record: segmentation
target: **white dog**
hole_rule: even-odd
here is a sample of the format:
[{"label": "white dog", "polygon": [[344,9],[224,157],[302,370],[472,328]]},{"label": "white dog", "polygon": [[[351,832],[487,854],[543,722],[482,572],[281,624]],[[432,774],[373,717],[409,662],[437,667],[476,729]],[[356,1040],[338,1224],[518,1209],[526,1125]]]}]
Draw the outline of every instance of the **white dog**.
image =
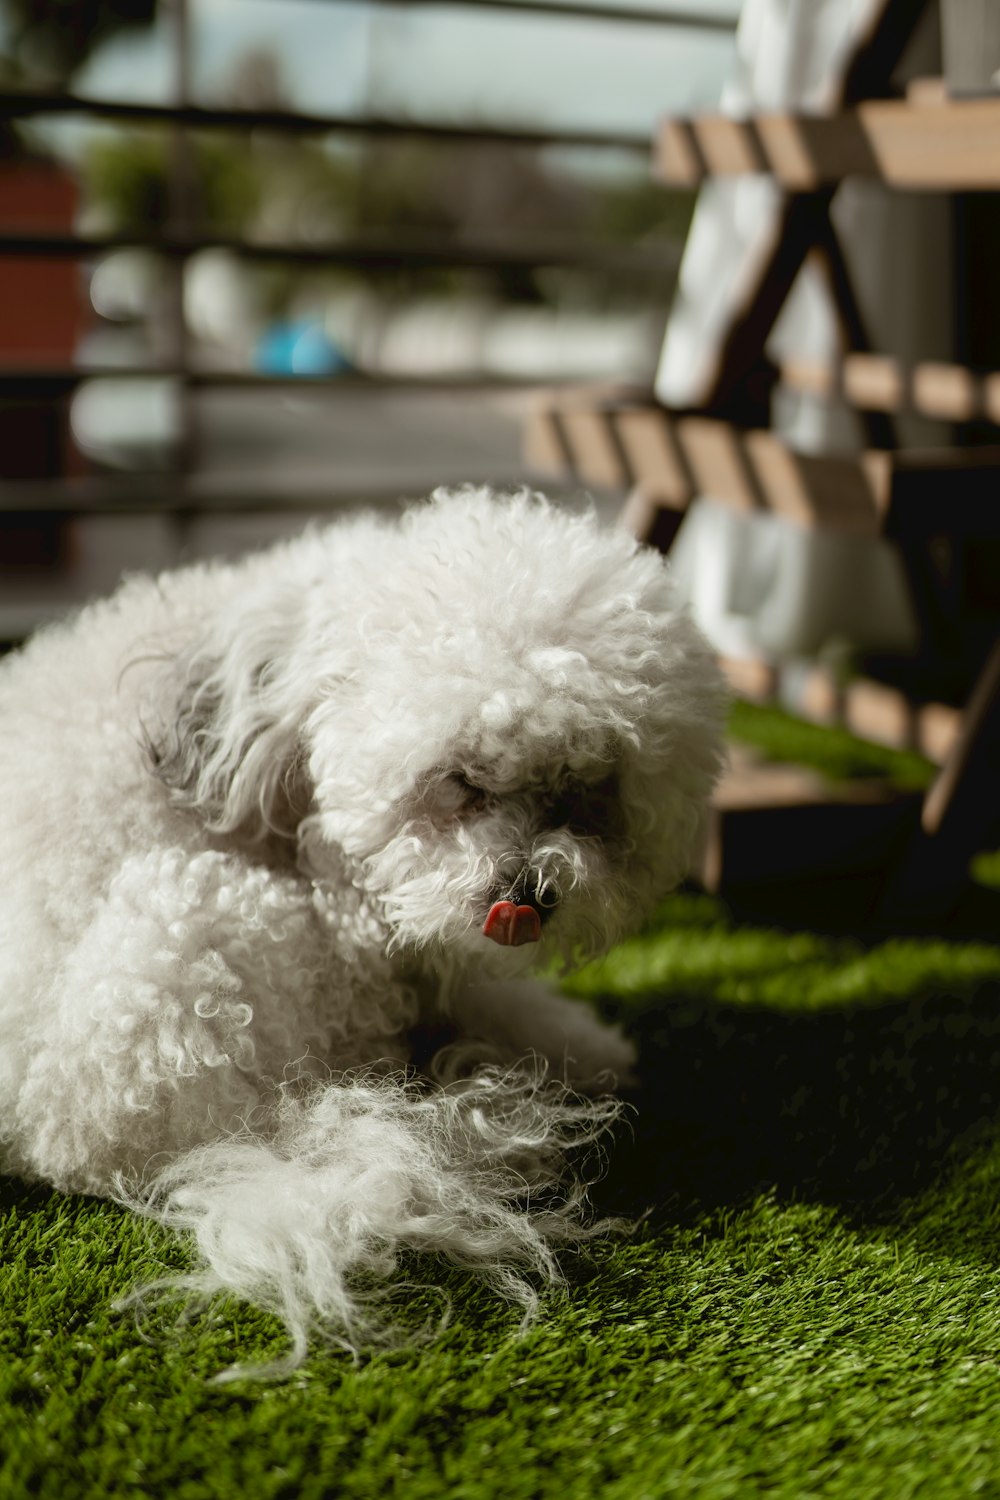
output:
[{"label": "white dog", "polygon": [[628,1075],[631,1046],[588,1011],[524,976],[533,963],[590,956],[636,926],[688,866],[719,765],[724,692],[709,649],[678,605],[659,555],[530,494],[439,493],[395,523],[364,515],[230,565],[213,564],[127,581],[116,595],[49,629],[0,665],[0,1148],[4,1170],[63,1188],[119,1197],[194,1235],[202,1267],[185,1284],[234,1291],[283,1314],[296,1361],[316,1327],[352,1342],[372,1334],[370,1275],[390,1272],[398,1248],[432,1249],[483,1271],[510,1296],[529,1305],[534,1295],[523,1271],[555,1274],[551,1246],[581,1233],[578,1190],[559,1191],[568,1148],[602,1132],[619,1105],[577,1093]]}]

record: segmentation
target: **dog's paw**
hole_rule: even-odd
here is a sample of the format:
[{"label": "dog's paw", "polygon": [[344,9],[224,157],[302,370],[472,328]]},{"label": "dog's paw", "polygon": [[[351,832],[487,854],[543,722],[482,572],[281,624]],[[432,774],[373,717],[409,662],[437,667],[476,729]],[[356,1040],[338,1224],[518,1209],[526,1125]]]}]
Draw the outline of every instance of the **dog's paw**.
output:
[{"label": "dog's paw", "polygon": [[512,1062],[533,1053],[546,1059],[553,1075],[577,1089],[593,1093],[635,1085],[636,1048],[617,1026],[605,1024],[586,1003],[574,1001],[538,982],[523,981],[470,987],[453,1006],[458,1032],[466,1038],[480,1038],[490,1044],[495,1057]]},{"label": "dog's paw", "polygon": [[554,1067],[562,1067],[567,1082],[584,1091],[620,1090],[634,1087],[638,1082],[636,1072],[637,1054],[635,1046],[619,1027],[606,1024],[590,1011],[576,1003],[571,1033],[566,1037],[562,1058],[551,1057]]}]

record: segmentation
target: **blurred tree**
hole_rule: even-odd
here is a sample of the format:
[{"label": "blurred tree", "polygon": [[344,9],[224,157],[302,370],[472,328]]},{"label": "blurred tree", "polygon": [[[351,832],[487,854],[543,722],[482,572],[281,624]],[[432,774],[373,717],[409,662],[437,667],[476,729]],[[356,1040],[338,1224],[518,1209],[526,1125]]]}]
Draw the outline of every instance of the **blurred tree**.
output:
[{"label": "blurred tree", "polygon": [[[157,0],[3,0],[4,23],[3,44],[0,53],[0,87],[45,89],[64,86],[99,44],[125,29],[152,24],[156,16]],[[0,121],[0,159],[21,155],[31,150],[30,133],[13,121]]]},{"label": "blurred tree", "polygon": [[[93,142],[84,160],[84,174],[89,198],[99,212],[104,232],[148,232],[163,228],[169,222],[171,143],[163,131],[128,131],[114,138]],[[208,231],[237,234],[245,232],[260,202],[261,186],[253,156],[241,141],[208,135],[191,138],[195,221]]]},{"label": "blurred tree", "polygon": [[[680,253],[694,197],[649,183],[643,166],[624,159],[612,170],[552,159],[536,150],[482,141],[433,141],[414,136],[322,140],[258,128],[237,133],[191,133],[190,221],[194,230],[273,242],[317,244],[355,235],[391,242],[393,236],[494,247],[501,257],[505,247],[530,240],[627,246],[644,242],[665,248],[664,267],[625,282],[613,268],[564,271],[498,264],[468,273],[401,262],[309,274],[366,283],[390,300],[455,292],[498,301],[600,307],[666,303],[674,286],[669,247]],[[93,145],[84,164],[88,196],[107,231],[149,231],[168,223],[170,151],[165,133],[131,131]],[[221,101],[247,111],[295,108],[279,59],[264,49],[251,49],[239,58],[220,90]],[[264,302],[278,316],[303,283],[303,271],[276,265],[257,276]]]},{"label": "blurred tree", "polygon": [[6,39],[3,60],[9,77],[36,87],[65,83],[89,57],[96,46],[124,29],[147,25],[155,19],[157,0],[5,0]]},{"label": "blurred tree", "polygon": [[601,185],[595,196],[594,211],[594,227],[597,232],[616,242],[635,243],[641,241],[665,240],[681,244],[685,242],[697,194],[691,190],[666,188],[645,177]]}]

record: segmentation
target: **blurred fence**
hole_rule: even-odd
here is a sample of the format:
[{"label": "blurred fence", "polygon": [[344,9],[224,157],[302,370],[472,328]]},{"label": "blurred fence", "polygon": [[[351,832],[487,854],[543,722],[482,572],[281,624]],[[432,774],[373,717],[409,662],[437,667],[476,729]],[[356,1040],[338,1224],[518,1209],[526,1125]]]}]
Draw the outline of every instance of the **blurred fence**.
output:
[{"label": "blurred fence", "polygon": [[[33,622],[23,581],[57,576],[72,558],[72,517],[306,511],[418,489],[433,477],[509,481],[519,392],[571,378],[648,381],[676,271],[690,200],[648,183],[649,132],[577,126],[400,118],[371,108],[323,115],[287,101],[275,71],[250,58],[236,102],[200,102],[192,82],[197,47],[187,0],[160,0],[159,17],[170,77],[168,102],[95,96],[70,86],[6,81],[0,94],[0,637],[13,638]],[[729,40],[734,21],[711,11],[514,0],[411,0],[404,12],[478,10],[555,19],[561,27],[680,28]],[[489,440],[489,412],[502,414],[504,442]],[[411,466],[399,428],[426,454]],[[629,78],[607,75],[606,87],[628,92]],[[86,134],[87,153],[63,148]]]}]

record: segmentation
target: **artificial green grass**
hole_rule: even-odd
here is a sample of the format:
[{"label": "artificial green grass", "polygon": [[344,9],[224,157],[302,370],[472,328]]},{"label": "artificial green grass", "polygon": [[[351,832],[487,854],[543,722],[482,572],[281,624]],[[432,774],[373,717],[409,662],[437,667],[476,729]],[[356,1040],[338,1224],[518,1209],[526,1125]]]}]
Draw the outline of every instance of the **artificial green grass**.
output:
[{"label": "artificial green grass", "polygon": [[977,883],[992,889],[1000,889],[1000,851],[983,851],[973,859],[970,872]]},{"label": "artificial green grass", "polygon": [[[934,937],[863,941],[736,926],[716,900],[683,893],[668,900],[645,932],[567,982],[568,989],[623,1021],[638,1039],[643,1061],[633,1120],[612,1145],[596,1209],[637,1218],[635,1230],[597,1240],[565,1262],[567,1282],[526,1336],[516,1337],[517,1317],[466,1275],[417,1257],[403,1267],[397,1314],[411,1341],[359,1360],[322,1348],[286,1383],[212,1386],[209,1377],[232,1362],[274,1358],[285,1345],[276,1321],[227,1301],[180,1321],[162,1311],[143,1329],[111,1304],[136,1282],[183,1264],[182,1246],[112,1206],[5,1183],[0,1202],[0,1495],[230,1497],[604,1497],[614,1500],[827,1496],[853,1500],[1000,1495],[1000,946]],[[451,1321],[428,1338],[448,1301]]]},{"label": "artificial green grass", "polygon": [[893,749],[858,739],[845,729],[819,726],[798,719],[774,705],[737,701],[732,704],[729,724],[731,737],[752,746],[766,758],[792,762],[808,766],[834,779],[849,779],[862,777],[890,779],[903,790],[925,790],[933,780],[935,769],[931,762],[916,752]]}]

